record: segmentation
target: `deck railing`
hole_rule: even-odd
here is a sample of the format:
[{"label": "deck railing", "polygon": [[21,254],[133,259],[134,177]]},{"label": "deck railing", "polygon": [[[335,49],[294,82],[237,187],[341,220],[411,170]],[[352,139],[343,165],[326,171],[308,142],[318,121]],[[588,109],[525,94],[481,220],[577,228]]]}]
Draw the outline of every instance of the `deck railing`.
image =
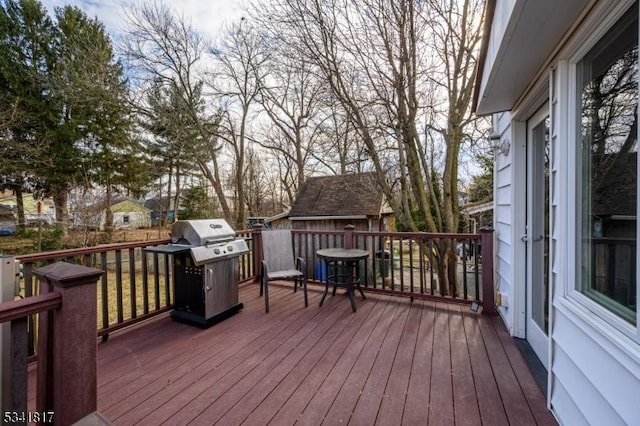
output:
[{"label": "deck railing", "polygon": [[[98,335],[106,340],[111,332],[171,310],[173,305],[173,295],[172,260],[171,255],[145,252],[145,248],[171,243],[169,239],[142,242],[114,244],[25,255],[16,257],[22,267],[20,285],[16,292],[19,297],[25,298],[39,294],[38,282],[33,275],[34,269],[49,264],[60,261],[101,269],[103,273],[97,288],[98,328]],[[245,238],[250,249],[249,253],[242,255],[239,262],[241,282],[254,277],[254,269],[252,261],[252,241],[250,229],[236,233],[238,237]],[[34,355],[36,351],[37,316],[30,316],[28,320],[29,346],[29,354]]]},{"label": "deck railing", "polygon": [[[295,256],[305,259],[307,266],[307,275],[311,281],[321,283],[325,281],[328,273],[326,267],[316,254],[317,250],[325,248],[359,248],[369,251],[369,257],[362,263],[358,272],[362,287],[367,291],[412,298],[441,299],[468,304],[476,303],[483,306],[484,313],[495,313],[493,273],[493,230],[486,230],[478,234],[452,234],[356,231],[350,226],[342,230],[292,230]],[[253,242],[259,247],[262,228],[258,225],[253,230]],[[260,265],[259,248],[254,255],[254,265]]]},{"label": "deck railing", "polygon": [[[109,333],[171,309],[173,296],[170,261],[169,256],[156,253],[147,253],[142,249],[146,247],[169,243],[169,240],[156,240],[145,242],[114,244],[92,247],[32,254],[15,257],[20,262],[23,277],[18,293],[21,298],[39,294],[38,281],[34,278],[33,269],[59,261],[101,269],[103,274],[98,285],[98,335],[106,339]],[[30,354],[35,353],[35,319],[31,317],[29,321],[30,345]]]}]

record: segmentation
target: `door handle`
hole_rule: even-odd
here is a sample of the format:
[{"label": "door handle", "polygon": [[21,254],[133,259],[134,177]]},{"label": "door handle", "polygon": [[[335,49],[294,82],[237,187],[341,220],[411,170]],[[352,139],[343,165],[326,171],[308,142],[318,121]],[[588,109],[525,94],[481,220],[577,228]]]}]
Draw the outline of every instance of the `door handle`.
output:
[{"label": "door handle", "polygon": [[[531,239],[532,242],[536,242],[541,241],[544,239],[544,235],[539,235],[541,236]],[[523,235],[520,238],[522,242],[528,242],[529,240],[529,238],[527,234]]]}]

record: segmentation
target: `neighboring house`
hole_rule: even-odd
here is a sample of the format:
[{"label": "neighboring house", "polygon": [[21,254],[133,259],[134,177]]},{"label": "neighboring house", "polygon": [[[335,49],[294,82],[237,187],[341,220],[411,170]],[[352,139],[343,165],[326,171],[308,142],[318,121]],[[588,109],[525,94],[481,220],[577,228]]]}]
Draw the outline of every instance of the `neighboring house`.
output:
[{"label": "neighboring house", "polygon": [[125,200],[112,206],[114,229],[122,229],[126,228],[135,229],[150,227],[151,225],[151,211],[142,205],[129,200]]},{"label": "neighboring house", "polygon": [[[55,207],[52,198],[47,198],[37,201],[31,193],[24,193],[22,198],[26,225],[36,224],[39,220],[45,223],[52,224],[55,222]],[[12,209],[14,213],[14,226],[17,222],[17,217],[18,205],[17,198],[13,193],[4,191],[6,192],[0,193],[0,205]],[[38,204],[40,204],[40,209],[38,208]]]},{"label": "neighboring house", "polygon": [[527,340],[548,372],[546,385],[548,405],[562,425],[605,425],[640,424],[637,399],[640,394],[640,319],[638,315],[638,253],[637,249],[638,183],[638,1],[576,0],[487,0],[486,23],[475,95],[475,110],[478,115],[492,114],[495,146],[494,191],[495,264],[500,315],[513,336]]},{"label": "neighboring house", "polygon": [[388,230],[391,210],[385,200],[376,178],[376,174],[372,172],[332,176],[307,178],[289,212],[289,218],[292,229],[331,230],[341,230],[347,225],[354,225],[356,230],[369,231],[377,231]]},{"label": "neighboring house", "polygon": [[0,205],[0,228],[7,228],[12,230],[16,230],[16,221],[17,223],[16,217],[12,208],[4,205]]},{"label": "neighboring house", "polygon": [[[113,214],[113,229],[134,229],[151,227],[151,211],[142,205],[129,200],[125,200],[116,203],[111,206],[111,210]],[[93,205],[89,208],[77,222],[99,230],[105,230],[106,220],[106,206],[104,202]]]},{"label": "neighboring house", "polygon": [[473,233],[478,233],[483,228],[493,226],[492,219],[493,221],[493,200],[488,201],[483,201],[473,202],[461,205],[460,210],[467,218],[468,226],[469,224],[468,232]]}]

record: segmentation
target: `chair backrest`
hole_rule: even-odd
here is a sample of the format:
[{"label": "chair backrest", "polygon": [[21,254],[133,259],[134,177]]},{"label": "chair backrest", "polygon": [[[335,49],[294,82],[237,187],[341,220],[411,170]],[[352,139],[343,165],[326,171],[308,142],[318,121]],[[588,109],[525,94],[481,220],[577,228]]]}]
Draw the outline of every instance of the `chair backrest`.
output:
[{"label": "chair backrest", "polygon": [[266,263],[270,272],[295,269],[295,263],[293,249],[292,239],[290,230],[286,229],[280,230],[264,230],[262,233],[263,259]]}]

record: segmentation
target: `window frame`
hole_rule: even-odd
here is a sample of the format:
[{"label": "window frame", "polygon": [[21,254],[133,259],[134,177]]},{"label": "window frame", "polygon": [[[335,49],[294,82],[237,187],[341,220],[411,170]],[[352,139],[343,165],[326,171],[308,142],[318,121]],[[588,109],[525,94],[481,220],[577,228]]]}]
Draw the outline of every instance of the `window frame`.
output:
[{"label": "window frame", "polygon": [[[599,19],[594,16],[593,21],[597,22],[576,46],[567,61],[569,82],[567,105],[568,129],[567,128],[569,161],[568,170],[568,217],[573,224],[569,230],[570,235],[567,245],[567,257],[568,265],[574,265],[567,270],[566,296],[580,316],[592,322],[603,322],[640,344],[640,309],[635,308],[636,323],[632,324],[602,304],[583,293],[583,284],[581,275],[582,261],[582,210],[581,206],[582,196],[582,156],[580,119],[582,114],[581,100],[582,88],[580,83],[582,79],[581,63],[597,45],[606,37],[608,33],[638,2],[629,0],[618,3],[603,12]],[[636,272],[636,307],[640,298],[640,287],[638,277]],[[640,216],[640,194],[636,198],[636,217]],[[640,250],[636,250],[636,271],[640,265]],[[640,233],[640,226],[636,225],[636,248]],[[637,140],[640,141],[640,125],[637,134]],[[635,77],[640,83],[640,71]],[[637,170],[640,171],[640,161],[637,161]],[[640,182],[639,172],[636,183]]]}]

